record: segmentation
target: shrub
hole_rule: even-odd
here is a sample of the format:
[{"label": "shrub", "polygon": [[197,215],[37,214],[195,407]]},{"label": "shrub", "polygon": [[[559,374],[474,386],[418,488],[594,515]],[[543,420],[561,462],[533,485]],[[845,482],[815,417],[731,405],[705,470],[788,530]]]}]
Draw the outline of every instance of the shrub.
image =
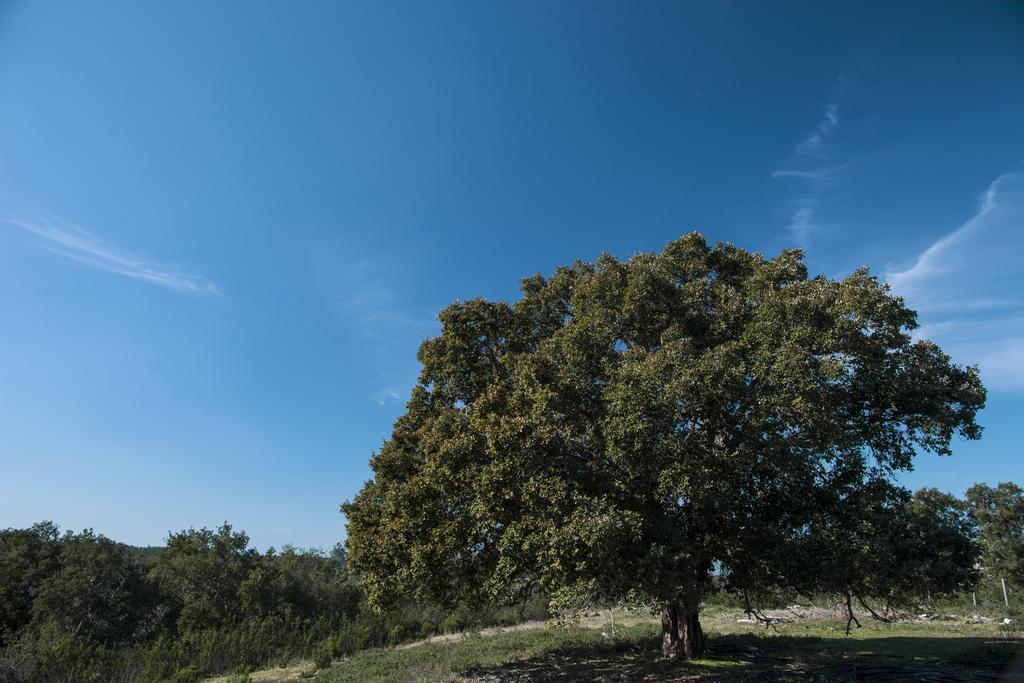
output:
[{"label": "shrub", "polygon": [[404,641],[407,637],[406,627],[402,624],[396,624],[389,630],[387,639],[389,644],[395,645]]},{"label": "shrub", "polygon": [[181,643],[172,639],[166,633],[162,633],[152,644],[142,652],[142,679],[149,681],[159,681],[166,680],[172,677],[176,671],[185,665],[185,656],[183,647]]},{"label": "shrub", "polygon": [[494,622],[501,626],[511,626],[520,622],[519,615],[516,611],[508,609],[502,610],[496,613],[494,617]]},{"label": "shrub", "polygon": [[466,622],[461,615],[455,612],[452,612],[445,617],[440,626],[443,633],[454,633],[462,631],[466,626]]},{"label": "shrub", "polygon": [[437,631],[437,625],[429,621],[425,621],[420,624],[419,632],[419,636],[421,639],[428,638],[435,634]]},{"label": "shrub", "polygon": [[173,683],[197,683],[200,679],[200,670],[194,665],[189,665],[176,671],[173,677]]},{"label": "shrub", "polygon": [[366,648],[370,645],[370,632],[365,624],[357,622],[347,622],[339,630],[330,640],[332,647],[332,654],[336,657],[347,656]]},{"label": "shrub", "polygon": [[313,657],[314,665],[319,669],[326,669],[331,666],[333,659],[332,646],[330,642],[326,642],[315,650]]},{"label": "shrub", "polygon": [[36,635],[29,635],[22,638],[18,645],[22,659],[21,679],[31,681],[72,681],[84,683],[100,683],[117,679],[121,668],[121,659],[118,654],[102,645],[72,633],[65,632],[53,624],[48,624]]},{"label": "shrub", "polygon": [[387,621],[383,615],[371,612],[365,612],[358,618],[358,622],[366,627],[367,639],[362,649],[366,647],[384,647],[388,642],[387,638],[389,630]]}]

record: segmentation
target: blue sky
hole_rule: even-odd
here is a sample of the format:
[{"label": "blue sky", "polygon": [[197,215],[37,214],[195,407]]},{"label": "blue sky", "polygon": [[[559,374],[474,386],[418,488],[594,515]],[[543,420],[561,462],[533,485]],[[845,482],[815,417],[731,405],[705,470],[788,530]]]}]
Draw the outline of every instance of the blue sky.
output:
[{"label": "blue sky", "polygon": [[983,441],[957,444],[954,458],[923,457],[905,482],[961,492],[974,481],[1024,480],[1019,443],[1024,381],[1024,8],[1012,2],[453,2],[46,3],[6,1],[0,12],[0,527],[26,525],[43,518],[139,544],[159,544],[169,530],[231,521],[260,545],[329,546],[344,536],[338,506],[368,478],[367,459],[387,435],[417,374],[416,347],[438,329],[433,316],[455,298],[514,298],[520,277],[607,251],[625,258],[693,230],[770,254],[790,245],[804,247],[812,270],[836,278],[866,263],[921,311],[922,334],[938,341],[960,361],[980,364],[990,391]]}]

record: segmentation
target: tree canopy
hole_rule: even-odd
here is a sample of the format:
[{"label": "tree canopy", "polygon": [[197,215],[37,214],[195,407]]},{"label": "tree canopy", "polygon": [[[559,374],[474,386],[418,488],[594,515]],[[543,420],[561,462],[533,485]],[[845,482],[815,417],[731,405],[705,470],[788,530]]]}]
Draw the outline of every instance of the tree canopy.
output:
[{"label": "tree canopy", "polygon": [[748,581],[810,582],[812,577],[782,574],[773,559],[805,547],[821,554],[823,572],[842,548],[829,547],[829,535],[870,505],[882,512],[900,507],[879,505],[871,492],[891,493],[893,473],[910,468],[917,451],[949,455],[954,434],[975,440],[982,432],[974,417],[986,398],[976,368],[958,366],[931,341],[912,339],[917,315],[864,268],[841,280],[808,276],[802,252],[789,249],[770,259],[726,243],[711,247],[693,232],[654,252],[622,260],[609,255],[522,280],[522,297],[513,303],[477,299],[453,304],[440,313],[441,335],[423,342],[418,355],[423,371],[392,434],[371,460],[374,476],[342,509],[348,520],[349,565],[360,573],[370,601],[381,607],[411,598],[452,604],[461,599],[513,600],[541,585],[559,606],[599,599],[662,602],[673,648],[681,638],[688,656],[703,648],[696,612],[716,569]]},{"label": "tree canopy", "polygon": [[1014,483],[1004,482],[994,487],[984,484],[977,484],[968,489],[966,495],[969,514],[980,530],[979,543],[981,547],[980,559],[983,566],[991,575],[1009,579],[1018,583],[1024,582],[1024,489]]}]

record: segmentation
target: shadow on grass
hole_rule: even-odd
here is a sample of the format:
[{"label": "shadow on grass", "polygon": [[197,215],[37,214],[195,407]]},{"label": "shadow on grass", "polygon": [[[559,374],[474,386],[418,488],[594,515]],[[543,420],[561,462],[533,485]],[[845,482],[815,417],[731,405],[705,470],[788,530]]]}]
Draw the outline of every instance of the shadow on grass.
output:
[{"label": "shadow on grass", "polygon": [[958,681],[1024,681],[1024,653],[1021,642],[978,637],[887,636],[848,638],[828,638],[808,636],[738,634],[712,637],[707,657],[699,660],[670,663],[659,656],[660,641],[652,636],[624,644],[584,646],[556,649],[537,656],[496,666],[466,671],[464,680],[507,683],[531,681],[710,681],[721,680],[808,681],[859,680],[892,681],[910,680],[943,683]]},{"label": "shadow on grass", "polygon": [[751,662],[741,657],[728,655],[681,663],[670,662],[659,657],[660,639],[651,637],[640,639],[631,643],[557,649],[532,658],[512,662],[495,667],[464,672],[465,678],[471,681],[499,681],[503,683],[523,681],[612,681],[716,679],[735,677],[750,667]]}]

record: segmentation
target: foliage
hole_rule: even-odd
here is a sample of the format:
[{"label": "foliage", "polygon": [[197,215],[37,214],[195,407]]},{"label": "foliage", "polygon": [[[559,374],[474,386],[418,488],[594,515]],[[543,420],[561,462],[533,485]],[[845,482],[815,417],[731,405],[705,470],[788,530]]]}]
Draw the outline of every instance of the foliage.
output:
[{"label": "foliage", "polygon": [[[804,595],[826,594],[840,597],[852,622],[854,607],[873,610],[872,601],[886,616],[872,612],[881,619],[892,617],[895,610],[911,611],[923,603],[971,589],[975,581],[973,531],[962,501],[932,489],[922,489],[911,497],[908,492],[883,479],[876,478],[820,508],[794,546],[795,552],[787,558],[775,560],[776,576],[730,578],[731,589],[745,591],[752,584],[761,589],[797,588]],[[745,594],[748,607],[763,602],[764,596]]]},{"label": "foliage", "polygon": [[84,638],[111,646],[126,645],[144,638],[156,625],[156,593],[153,586],[146,582],[143,568],[127,547],[86,529],[79,534],[66,533],[59,544],[58,569],[41,583],[31,608],[36,622],[51,619],[66,630]]},{"label": "foliage", "polygon": [[[249,547],[248,538],[226,524],[215,530],[191,529],[170,535],[167,548],[142,553],[90,531],[61,534],[52,523],[40,523],[27,530],[0,530],[0,601],[11,607],[5,640],[0,649],[0,680],[4,683],[75,681],[153,681],[184,680],[231,672],[241,681],[249,671],[271,664],[283,665],[296,658],[314,657],[324,662],[369,648],[395,644],[436,633],[448,614],[436,606],[409,603],[384,615],[367,609],[363,592],[348,571],[342,546],[326,553],[289,547],[259,553]],[[538,614],[535,603],[529,611],[490,610],[471,614],[479,625]],[[461,607],[459,621],[468,624],[470,611]]]},{"label": "foliage", "polygon": [[32,614],[32,602],[42,582],[54,574],[58,567],[58,549],[56,542],[59,536],[59,529],[51,522],[41,522],[26,530],[8,529],[0,531],[0,645],[4,644],[5,635],[14,634],[30,622]]},{"label": "foliage", "polygon": [[982,567],[992,577],[1001,577],[1019,584],[1024,584],[1024,489],[1013,483],[1005,482],[993,487],[983,484],[976,484],[966,492],[967,504],[970,517],[979,527],[979,542]]},{"label": "foliage", "polygon": [[246,614],[240,597],[242,585],[259,563],[259,554],[248,546],[248,538],[244,532],[235,533],[226,522],[217,531],[191,529],[169,536],[166,550],[158,556],[149,576],[159,588],[162,594],[171,598],[177,628],[184,632],[240,622]]},{"label": "foliage", "polygon": [[[893,514],[920,523],[891,481],[894,472],[909,469],[918,450],[949,455],[951,437],[979,438],[975,416],[986,398],[975,368],[957,367],[933,342],[911,339],[917,316],[864,269],[840,280],[808,276],[800,251],[786,250],[771,260],[724,243],[711,248],[694,232],[667,245],[664,251],[621,261],[609,255],[522,280],[522,298],[512,304],[476,299],[451,305],[440,314],[442,333],[420,347],[421,377],[389,439],[370,461],[375,476],[342,509],[348,519],[349,563],[360,573],[371,604],[385,608],[410,599],[444,604],[514,602],[541,586],[560,607],[597,600],[679,601],[685,615],[694,613],[719,569],[747,589],[780,583],[814,584],[828,578],[796,571],[783,558],[809,546],[822,558],[815,566],[828,572],[848,558],[847,542],[833,543],[848,523],[864,525],[858,543],[871,545]],[[902,558],[888,540],[882,564],[861,553],[856,573],[891,569]],[[865,587],[882,578],[864,576]]]},{"label": "foliage", "polygon": [[[142,553],[90,531],[62,534],[48,521],[24,530],[0,530],[0,582],[4,621],[0,626],[0,681],[97,680],[165,680],[252,668],[307,655],[335,634],[345,635],[351,620],[376,624],[382,620],[378,615],[362,615],[363,593],[348,573],[343,552],[322,553],[291,548],[261,554],[250,548],[245,533],[235,533],[227,523],[218,530],[189,530],[170,535],[166,549]],[[373,629],[374,645],[385,642],[388,627],[381,623]],[[370,645],[370,628],[363,626],[368,636],[339,646],[343,649]]]},{"label": "foliage", "polygon": [[[904,596],[916,596],[921,599],[926,593],[929,600],[972,590],[979,576],[974,568],[979,549],[975,542],[976,532],[963,501],[933,488],[924,488],[915,493],[913,499],[904,509],[908,520],[903,524],[893,524],[894,537],[890,547],[909,556],[908,560],[894,562],[893,567],[903,570],[901,575],[902,583],[887,582],[886,587],[894,593],[898,591]],[[874,595],[883,595],[880,585]]]},{"label": "foliage", "polygon": [[195,665],[190,665],[176,671],[172,679],[173,683],[197,683],[201,677],[201,672]]},{"label": "foliage", "polygon": [[313,654],[313,662],[318,669],[324,669],[329,668],[333,660],[333,654],[331,645],[328,641],[316,649]]}]

